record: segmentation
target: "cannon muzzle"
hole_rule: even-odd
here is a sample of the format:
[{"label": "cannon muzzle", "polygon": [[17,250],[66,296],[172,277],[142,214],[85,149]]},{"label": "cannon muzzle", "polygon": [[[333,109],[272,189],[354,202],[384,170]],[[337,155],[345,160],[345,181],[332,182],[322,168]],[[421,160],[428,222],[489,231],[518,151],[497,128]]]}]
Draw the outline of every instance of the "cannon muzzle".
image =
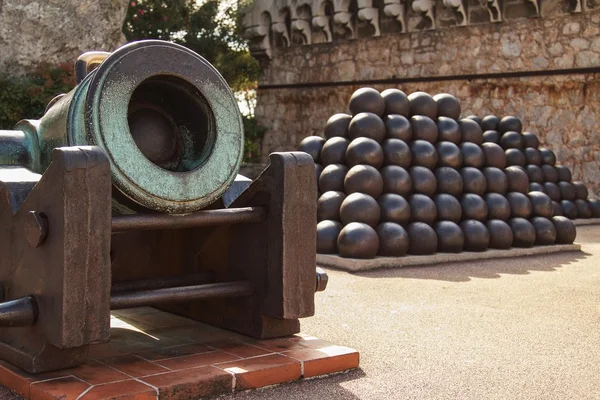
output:
[{"label": "cannon muzzle", "polygon": [[243,149],[243,128],[236,101],[226,82],[215,68],[199,55],[182,46],[162,41],[149,40],[132,43],[120,48],[113,53],[87,52],[75,63],[79,84],[70,93],[59,96],[50,103],[44,116],[38,121],[25,120],[16,125],[16,131],[0,131],[0,163],[5,164],[24,165],[35,172],[43,173],[50,163],[52,149],[62,146],[100,146],[107,154],[110,162],[113,186],[113,206],[118,212],[129,213],[147,209],[171,213],[187,213],[204,208],[220,197],[235,179],[241,161]]}]

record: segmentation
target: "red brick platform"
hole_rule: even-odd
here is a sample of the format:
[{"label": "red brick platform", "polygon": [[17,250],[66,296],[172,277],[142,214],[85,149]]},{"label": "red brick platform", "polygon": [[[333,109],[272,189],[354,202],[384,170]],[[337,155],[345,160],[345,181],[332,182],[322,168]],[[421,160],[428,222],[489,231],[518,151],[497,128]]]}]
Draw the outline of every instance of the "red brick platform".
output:
[{"label": "red brick platform", "polygon": [[111,344],[97,345],[93,350],[93,361],[85,365],[69,369],[35,375],[31,375],[0,361],[0,383],[26,399],[172,399],[188,399],[211,396],[267,386],[344,371],[358,367],[359,355],[357,351],[343,346],[337,346],[314,337],[299,335],[281,339],[257,340],[219,329],[151,308],[140,308],[113,312],[111,320]]}]

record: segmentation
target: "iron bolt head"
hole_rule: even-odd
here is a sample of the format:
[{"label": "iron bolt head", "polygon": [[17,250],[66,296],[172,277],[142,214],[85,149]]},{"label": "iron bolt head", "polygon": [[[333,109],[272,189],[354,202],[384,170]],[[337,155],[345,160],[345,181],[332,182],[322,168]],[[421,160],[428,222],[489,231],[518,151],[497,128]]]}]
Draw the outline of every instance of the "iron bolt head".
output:
[{"label": "iron bolt head", "polygon": [[317,267],[316,270],[316,291],[319,292],[323,291],[326,289],[328,281],[328,276],[326,272],[321,268]]},{"label": "iron bolt head", "polygon": [[24,225],[24,230],[26,239],[30,246],[36,248],[42,245],[46,239],[48,234],[48,221],[46,216],[42,214],[35,211],[31,211],[27,214]]}]

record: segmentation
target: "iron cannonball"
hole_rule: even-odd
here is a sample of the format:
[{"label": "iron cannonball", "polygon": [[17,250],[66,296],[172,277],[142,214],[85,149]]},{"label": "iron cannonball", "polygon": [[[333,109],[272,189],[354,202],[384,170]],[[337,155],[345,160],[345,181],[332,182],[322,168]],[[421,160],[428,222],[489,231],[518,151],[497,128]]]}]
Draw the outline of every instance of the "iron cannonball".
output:
[{"label": "iron cannonball", "polygon": [[549,182],[556,183],[558,180],[558,174],[554,166],[544,164],[544,165],[541,166],[544,176],[544,180],[545,182]]},{"label": "iron cannonball", "polygon": [[437,187],[437,180],[433,172],[427,168],[420,166],[415,166],[410,168],[410,173],[413,186],[413,192],[418,193],[424,194],[431,197],[436,193]]},{"label": "iron cannonball", "polygon": [[436,149],[433,144],[427,141],[423,140],[414,140],[410,145],[411,152],[412,156],[412,165],[425,167],[430,169],[434,169],[438,162],[438,155]]},{"label": "iron cannonball", "polygon": [[570,219],[576,219],[578,215],[577,207],[576,206],[574,202],[567,200],[563,200],[559,202],[562,210],[562,215]]},{"label": "iron cannonball", "polygon": [[399,257],[407,254],[410,243],[408,232],[403,227],[396,223],[390,222],[383,222],[377,226],[376,231],[379,241],[379,248],[378,255],[382,256]]},{"label": "iron cannonball", "polygon": [[317,224],[317,253],[322,254],[333,254],[337,253],[337,240],[340,233],[343,227],[339,221],[327,220],[323,220]]},{"label": "iron cannonball", "polygon": [[484,155],[485,161],[485,165],[489,167],[493,167],[502,169],[506,167],[506,156],[504,150],[497,144],[488,142],[481,145]]},{"label": "iron cannonball", "polygon": [[508,192],[514,192],[527,193],[529,188],[529,178],[524,170],[516,166],[512,166],[505,168],[504,172],[507,176],[508,180]]},{"label": "iron cannonball", "polygon": [[390,138],[392,139],[387,139],[382,143],[383,153],[383,165],[396,165],[401,167],[406,168],[410,167],[412,163],[412,157],[411,150],[407,143],[400,139]]},{"label": "iron cannonball", "polygon": [[438,136],[438,140],[443,141],[447,141],[451,142],[455,144],[460,144],[462,136],[458,122],[453,119],[448,117],[441,116],[437,118]]},{"label": "iron cannonball", "polygon": [[485,201],[481,196],[471,193],[464,193],[460,201],[462,209],[462,218],[465,220],[472,220],[485,221],[488,216],[488,209],[487,205]]},{"label": "iron cannonball", "polygon": [[533,191],[527,194],[532,206],[532,215],[535,216],[547,218],[551,218],[553,214],[554,207],[553,202],[545,193]]},{"label": "iron cannonball", "polygon": [[[384,164],[384,150],[380,144],[374,140],[369,138],[364,138],[360,137],[353,140],[348,146],[346,152],[346,163],[350,168],[360,164],[369,165],[377,169],[378,169]],[[404,142],[399,141],[402,146],[403,143],[406,147],[406,151],[410,152]]]},{"label": "iron cannonball", "polygon": [[479,169],[472,167],[465,167],[460,170],[460,174],[462,178],[463,184],[463,191],[466,193],[473,193],[482,196],[486,193],[487,189],[487,181],[484,174]]},{"label": "iron cannonball", "polygon": [[484,153],[480,146],[474,143],[468,142],[464,142],[460,144],[460,148],[463,156],[463,162],[464,166],[469,167],[480,168],[484,167],[485,163],[485,158]]},{"label": "iron cannonball", "polygon": [[561,196],[560,191],[558,187],[555,183],[550,182],[546,182],[543,184],[544,188],[543,192],[547,194],[553,201],[557,201],[561,200]]},{"label": "iron cannonball", "polygon": [[551,165],[554,166],[556,162],[556,158],[555,153],[551,150],[547,148],[540,148],[539,150],[541,154],[542,158],[542,163],[547,165]]},{"label": "iron cannonball", "polygon": [[501,220],[506,221],[510,218],[511,212],[511,207],[509,202],[506,197],[500,194],[496,193],[487,193],[484,197],[488,210],[488,219],[497,219]]},{"label": "iron cannonball", "polygon": [[436,148],[438,156],[438,166],[442,167],[445,166],[457,169],[462,167],[463,161],[463,156],[460,148],[455,144],[451,142],[447,141],[441,141],[436,144]]},{"label": "iron cannonball", "polygon": [[527,131],[522,133],[523,139],[524,147],[529,147],[537,149],[539,146],[539,142],[538,137],[533,133]]},{"label": "iron cannonball", "polygon": [[505,150],[506,160],[506,165],[509,166],[515,166],[513,165],[525,167],[526,163],[526,159],[525,155],[521,150],[513,148],[510,148]]},{"label": "iron cannonball", "polygon": [[508,189],[508,179],[505,173],[501,169],[493,167],[486,167],[483,171],[487,184],[487,192],[492,192],[501,194],[505,194]]},{"label": "iron cannonball", "polygon": [[411,126],[413,135],[412,136],[413,140],[424,140],[428,142],[433,144],[437,142],[439,134],[437,124],[430,118],[426,116],[420,115],[413,115],[410,119]]},{"label": "iron cannonball", "polygon": [[490,241],[490,234],[486,226],[480,221],[471,219],[461,222],[460,227],[464,234],[464,249],[467,251],[484,251],[488,249]]},{"label": "iron cannonball", "polygon": [[382,119],[374,113],[362,112],[354,116],[351,121],[348,129],[349,139],[352,140],[361,137],[365,137],[370,138],[380,143],[384,140],[386,132],[385,129],[385,125]]},{"label": "iron cannonball", "polygon": [[381,175],[377,169],[368,165],[357,165],[349,169],[344,180],[344,187],[346,195],[358,192],[367,194],[376,199],[380,196],[383,191],[383,180]]},{"label": "iron cannonball", "polygon": [[463,180],[459,171],[450,167],[440,167],[435,170],[435,175],[437,183],[437,193],[446,193],[458,198],[462,194],[463,190]]},{"label": "iron cannonball", "polygon": [[345,225],[349,224],[352,222],[361,222],[373,227],[377,226],[379,222],[381,212],[378,202],[372,197],[363,193],[354,193],[347,196],[343,201],[340,207],[340,216],[341,222]]},{"label": "iron cannonball", "polygon": [[464,233],[457,223],[450,221],[440,221],[435,224],[434,228],[438,239],[438,245],[437,250],[438,252],[457,253],[462,251],[464,244]]},{"label": "iron cannonball", "polygon": [[423,92],[414,92],[409,95],[408,98],[410,106],[409,111],[409,115],[422,115],[434,119],[438,116],[438,106],[436,102],[430,94]]},{"label": "iron cannonball", "polygon": [[366,224],[357,222],[352,222],[344,227],[339,234],[337,241],[337,245],[340,256],[346,258],[368,259],[376,257],[379,247],[379,239],[375,230],[370,226]]},{"label": "iron cannonball", "polygon": [[561,199],[565,200],[569,200],[573,201],[576,197],[576,193],[575,188],[570,182],[561,181],[557,183],[557,185],[559,189],[561,197]]},{"label": "iron cannonball", "polygon": [[493,115],[486,115],[482,120],[482,130],[486,131],[491,130],[497,131],[499,127],[499,124],[500,120],[497,116]]},{"label": "iron cannonball", "polygon": [[326,141],[321,152],[321,163],[326,166],[333,164],[346,164],[346,152],[350,142],[347,138],[339,137],[333,137]]},{"label": "iron cannonball", "polygon": [[582,181],[576,181],[572,183],[575,189],[576,195],[576,199],[580,199],[585,200],[587,199],[589,194],[588,191],[587,187],[585,185]]},{"label": "iron cannonball", "polygon": [[421,222],[413,222],[406,228],[410,239],[409,254],[418,255],[428,255],[433,254],[436,252],[438,245],[438,239],[435,230],[430,226]]},{"label": "iron cannonball", "polygon": [[529,186],[529,191],[535,191],[544,192],[545,194],[545,189],[542,183],[535,182],[531,182]]},{"label": "iron cannonball", "polygon": [[600,200],[596,199],[589,199],[588,202],[592,213],[592,217],[595,218],[599,218],[600,216]]},{"label": "iron cannonball", "polygon": [[451,221],[457,223],[461,221],[462,217],[462,208],[461,204],[457,199],[457,198],[451,195],[442,193],[436,195],[433,199],[437,210],[437,219],[441,221]]},{"label": "iron cannonball", "polygon": [[317,221],[329,220],[340,221],[340,208],[343,201],[346,197],[345,193],[337,191],[329,191],[322,194],[319,198],[317,202]]},{"label": "iron cannonball", "polygon": [[409,120],[404,116],[396,114],[390,114],[383,118],[384,123],[386,132],[386,137],[389,138],[399,139],[408,142],[412,139],[412,128]]},{"label": "iron cannonball", "polygon": [[518,192],[509,192],[506,196],[511,208],[511,218],[518,218],[516,217],[524,218],[528,218],[531,216],[533,208],[530,199],[525,194]]},{"label": "iron cannonball", "polygon": [[539,166],[530,164],[526,166],[527,173],[529,180],[530,184],[533,183],[543,183],[545,180],[544,175],[544,171]]},{"label": "iron cannonball", "polygon": [[470,142],[479,145],[483,144],[483,132],[479,124],[475,121],[468,118],[464,118],[458,121],[461,130],[462,136],[461,138],[462,142]]},{"label": "iron cannonball", "polygon": [[556,229],[556,244],[572,244],[576,237],[576,228],[573,222],[567,218],[562,216],[555,216],[551,219]]},{"label": "iron cannonball", "polygon": [[398,194],[402,196],[408,196],[412,191],[412,180],[408,171],[402,167],[396,166],[385,166],[380,171],[383,181],[383,189],[384,193],[391,193]]},{"label": "iron cannonball", "polygon": [[384,115],[386,105],[381,93],[374,89],[365,87],[367,88],[361,88],[355,91],[352,95],[349,102],[349,109],[352,115],[355,116],[361,113],[372,113],[377,115],[380,117]]},{"label": "iron cannonball", "polygon": [[499,132],[502,133],[510,131],[514,131],[520,133],[522,132],[522,124],[520,120],[516,117],[512,116],[505,116],[500,120],[499,125]]},{"label": "iron cannonball", "polygon": [[571,182],[572,177],[571,172],[568,167],[567,167],[563,165],[559,165],[555,167],[557,172],[558,177],[558,181],[569,182]]},{"label": "iron cannonball", "polygon": [[457,98],[450,94],[444,93],[433,96],[433,98],[436,102],[438,107],[438,116],[442,116],[451,118],[455,120],[459,119],[461,112],[461,107],[460,103]]},{"label": "iron cannonball", "polygon": [[563,212],[559,202],[553,201],[553,216],[563,216]]},{"label": "iron cannonball", "polygon": [[344,113],[335,114],[329,118],[325,126],[324,135],[326,139],[330,139],[333,137],[339,137],[348,138],[348,129],[352,116]]},{"label": "iron cannonball", "polygon": [[585,219],[592,218],[593,214],[593,210],[592,209],[589,201],[580,199],[575,199],[574,203],[577,209],[577,218],[581,218]]},{"label": "iron cannonball", "polygon": [[431,225],[436,221],[437,217],[437,210],[434,201],[429,197],[425,195],[421,194],[414,194],[409,198],[409,202],[411,213],[411,222],[422,222]]},{"label": "iron cannonball", "polygon": [[535,245],[551,245],[555,243],[556,238],[557,234],[556,229],[554,225],[550,219],[543,217],[535,217],[530,220],[530,222],[533,226],[535,230]]},{"label": "iron cannonball", "polygon": [[481,127],[482,127],[483,119],[476,115],[470,115],[466,117],[466,119],[470,119],[474,121]]},{"label": "iron cannonball", "polygon": [[522,136],[519,132],[513,131],[508,131],[503,133],[500,140],[500,145],[505,149],[515,148],[516,149],[520,149],[524,148],[524,140]]},{"label": "iron cannonball", "polygon": [[320,164],[315,164],[316,181],[318,182],[321,174],[323,170],[324,167]]},{"label": "iron cannonball", "polygon": [[410,222],[411,214],[410,206],[408,202],[404,197],[397,194],[387,193],[380,196],[378,200],[381,214],[380,219],[381,222],[393,222],[404,226]]},{"label": "iron cannonball", "polygon": [[536,233],[535,229],[531,223],[527,219],[523,218],[513,218],[508,221],[508,223],[513,233],[513,247],[531,247],[534,245],[536,237]]},{"label": "iron cannonball", "polygon": [[325,167],[322,172],[319,178],[318,186],[321,193],[324,193],[328,191],[344,191],[344,179],[349,169],[345,165],[337,164],[332,164]]},{"label": "iron cannonball", "polygon": [[489,248],[496,249],[509,249],[513,242],[513,234],[512,230],[508,224],[503,220],[495,219],[491,219],[486,222],[486,226],[489,232],[490,237]]},{"label": "iron cannonball", "polygon": [[315,163],[319,163],[320,159],[321,151],[325,142],[325,139],[319,136],[308,136],[301,141],[299,147],[298,151],[304,152],[310,155],[313,159]]},{"label": "iron cannonball", "polygon": [[524,149],[524,153],[526,158],[526,162],[528,165],[532,165],[541,166],[542,164],[542,156],[539,150],[534,148],[528,147]]},{"label": "iron cannonball", "polygon": [[577,210],[577,217],[587,219],[592,217],[592,211],[588,201],[580,199],[576,199],[574,202],[576,206]]},{"label": "iron cannonball", "polygon": [[501,135],[500,134],[497,130],[485,130],[482,135],[482,139],[484,143],[492,143],[499,144]]},{"label": "iron cannonball", "polygon": [[387,89],[380,93],[385,102],[385,114],[388,115],[392,114],[396,114],[408,117],[410,109],[410,103],[407,96],[403,91],[396,89]]},{"label": "iron cannonball", "polygon": [[510,166],[516,168],[522,171],[526,174],[527,172],[524,166],[518,165],[514,165],[516,166]]}]

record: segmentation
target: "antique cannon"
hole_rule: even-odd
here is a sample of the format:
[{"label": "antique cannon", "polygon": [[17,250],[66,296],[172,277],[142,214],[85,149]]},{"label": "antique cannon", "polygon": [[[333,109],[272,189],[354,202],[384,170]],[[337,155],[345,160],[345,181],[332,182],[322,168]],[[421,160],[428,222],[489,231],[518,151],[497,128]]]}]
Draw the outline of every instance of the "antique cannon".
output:
[{"label": "antique cannon", "polygon": [[235,99],[223,78],[204,58],[181,46],[161,41],[142,41],[129,44],[109,53],[92,52],[81,55],[76,64],[78,84],[72,91],[52,99],[41,120],[23,120],[12,131],[0,131],[0,297],[0,358],[33,373],[85,363],[92,345],[110,341],[110,309],[151,306],[258,338],[278,337],[299,332],[299,318],[314,315],[314,292],[325,288],[327,277],[322,271],[315,272],[316,179],[313,159],[305,153],[271,153],[270,164],[254,182],[237,174],[243,153],[242,123]]}]

